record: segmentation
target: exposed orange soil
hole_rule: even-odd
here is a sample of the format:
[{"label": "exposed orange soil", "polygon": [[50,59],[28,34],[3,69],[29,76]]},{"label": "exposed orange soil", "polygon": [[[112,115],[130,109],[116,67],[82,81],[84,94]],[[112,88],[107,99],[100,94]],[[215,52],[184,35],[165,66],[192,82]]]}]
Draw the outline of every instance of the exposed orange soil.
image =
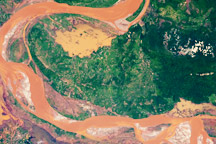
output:
[{"label": "exposed orange soil", "polygon": [[172,110],[168,112],[168,116],[169,115],[173,117],[180,117],[182,118],[187,117],[191,117],[197,114],[198,113],[210,113],[212,115],[216,115],[215,108],[216,110],[216,107],[209,103],[195,104],[190,101],[187,101],[183,99],[180,99],[180,103],[179,101]]},{"label": "exposed orange soil", "polygon": [[[203,135],[205,144],[208,137],[210,139],[204,129],[204,126],[202,120],[204,118],[212,119],[216,119],[216,117],[208,116],[199,116],[191,118],[172,118],[165,115],[161,115],[151,116],[149,118],[139,119],[135,119],[124,117],[106,116],[102,116],[92,117],[87,119],[83,121],[78,121],[66,118],[57,113],[54,109],[50,106],[45,97],[43,82],[41,78],[32,71],[27,65],[21,63],[7,62],[6,63],[1,54],[0,59],[0,72],[3,79],[4,83],[11,86],[11,91],[23,108],[42,119],[47,121],[66,131],[74,132],[95,140],[101,140],[101,137],[96,137],[86,132],[88,128],[109,128],[121,126],[124,127],[130,127],[134,128],[135,134],[137,139],[144,143],[153,144],[158,144],[164,142],[170,143],[169,139],[176,134],[175,130],[177,126],[181,123],[185,122],[189,122],[192,130],[192,135],[190,139],[191,144],[197,144],[197,137]],[[89,8],[73,6],[69,6],[65,4],[60,4],[52,2],[42,3],[31,5],[24,8],[14,14],[8,22],[6,22],[0,30],[0,47],[1,53],[5,49],[4,40],[5,35],[17,24],[21,21],[28,19],[30,20],[35,17],[38,16],[56,13],[71,13],[80,14],[88,16],[104,21],[108,22],[117,28],[115,29],[122,31],[122,29],[115,25],[115,21],[126,17],[130,14],[136,11],[143,0],[125,0],[110,8]],[[168,123],[172,125],[165,130],[156,137],[147,141],[142,138],[142,127],[149,127]],[[19,95],[24,95],[31,99],[34,105],[33,108],[28,105],[23,104],[21,100],[17,97],[17,91],[23,87],[30,88],[30,94],[24,91]],[[144,14],[151,0],[146,0],[146,2],[142,12],[133,22],[129,23],[127,28],[133,24],[139,21]],[[27,79],[25,85],[22,81],[23,79]]]},{"label": "exposed orange soil", "polygon": [[69,31],[62,32],[61,30],[57,31],[56,32],[57,37],[55,39],[56,42],[62,45],[64,51],[68,52],[69,56],[77,56],[77,55],[81,58],[88,56],[89,56],[94,52],[92,51],[97,51],[99,47],[107,46],[111,46],[111,42],[114,37],[108,37],[108,35],[100,29],[96,28],[94,28],[86,24],[79,24],[76,26],[74,26],[78,29],[73,29],[71,32]]}]

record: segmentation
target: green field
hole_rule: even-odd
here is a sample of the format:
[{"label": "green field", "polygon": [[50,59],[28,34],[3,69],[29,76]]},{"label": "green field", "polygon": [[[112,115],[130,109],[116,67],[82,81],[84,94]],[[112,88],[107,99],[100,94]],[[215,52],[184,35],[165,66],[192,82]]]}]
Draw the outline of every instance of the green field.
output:
[{"label": "green field", "polygon": [[55,2],[61,3],[65,3],[69,5],[78,6],[93,7],[110,7],[115,4],[118,0],[55,0]]}]

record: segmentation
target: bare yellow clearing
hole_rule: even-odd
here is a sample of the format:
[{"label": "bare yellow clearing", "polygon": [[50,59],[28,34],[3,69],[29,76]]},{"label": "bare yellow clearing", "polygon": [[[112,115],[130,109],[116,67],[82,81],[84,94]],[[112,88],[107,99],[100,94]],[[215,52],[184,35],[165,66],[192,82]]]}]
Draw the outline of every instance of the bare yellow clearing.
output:
[{"label": "bare yellow clearing", "polygon": [[180,101],[181,99],[181,101],[177,103],[175,107],[169,112],[169,115],[171,115],[175,117],[191,117],[198,113],[210,111],[215,111],[216,107],[211,104],[207,103],[197,104],[195,104],[190,101],[185,100],[181,98]]},{"label": "bare yellow clearing", "polygon": [[86,56],[90,56],[93,51],[97,51],[99,47],[106,46],[111,46],[111,42],[114,37],[110,37],[104,32],[100,29],[96,28],[94,28],[86,24],[80,24],[75,27],[78,29],[73,29],[70,33],[70,31],[61,32],[63,31],[56,31],[57,38],[56,36],[56,42],[62,45],[63,49],[68,52],[70,57],[74,56],[78,56],[81,58],[85,57]]}]

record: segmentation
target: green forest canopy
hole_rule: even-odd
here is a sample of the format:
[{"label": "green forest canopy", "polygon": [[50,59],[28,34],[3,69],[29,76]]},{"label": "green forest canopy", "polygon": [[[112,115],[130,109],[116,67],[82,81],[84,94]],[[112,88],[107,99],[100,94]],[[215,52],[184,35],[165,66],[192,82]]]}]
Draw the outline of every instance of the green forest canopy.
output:
[{"label": "green forest canopy", "polygon": [[[101,48],[89,58],[82,58],[76,57],[70,58],[67,53],[63,51],[62,47],[54,42],[54,41],[39,23],[34,26],[29,34],[29,44],[34,60],[45,75],[53,82],[52,86],[63,95],[69,95],[73,98],[87,100],[99,106],[111,107],[117,113],[123,115],[127,115],[134,118],[141,118],[146,117],[150,114],[158,114],[163,113],[172,109],[174,105],[181,98],[197,103],[208,102],[212,102],[212,95],[215,94],[216,83],[216,79],[215,75],[203,76],[196,75],[201,73],[215,72],[216,68],[215,49],[215,24],[215,9],[208,5],[208,9],[212,9],[207,16],[208,21],[203,21],[203,17],[187,14],[184,8],[177,10],[175,17],[161,14],[159,10],[168,7],[174,11],[178,3],[166,2],[165,4],[155,3],[152,10],[143,20],[145,24],[143,27],[136,25],[130,28],[129,32],[114,39],[111,47],[107,47]],[[194,58],[188,55],[180,55],[172,51],[173,45],[180,41],[176,47],[183,46],[189,41],[189,47],[194,45],[196,41],[203,41],[205,45],[211,45],[213,49],[213,55],[204,56],[200,50],[196,55]],[[190,28],[187,23],[184,23],[178,15],[187,15],[190,23],[195,25]],[[171,39],[165,46],[164,39],[165,32],[171,34]],[[209,11],[200,4],[196,7],[204,13]],[[191,7],[197,6],[198,1],[190,4]],[[176,29],[176,33],[172,33],[173,29]],[[175,39],[177,34],[180,39]],[[45,67],[44,63],[50,67]],[[191,9],[192,14],[195,10]],[[35,49],[38,44],[39,48]],[[163,24],[160,20],[164,20]],[[203,46],[202,50],[206,49]],[[212,0],[210,3],[214,3]]]}]

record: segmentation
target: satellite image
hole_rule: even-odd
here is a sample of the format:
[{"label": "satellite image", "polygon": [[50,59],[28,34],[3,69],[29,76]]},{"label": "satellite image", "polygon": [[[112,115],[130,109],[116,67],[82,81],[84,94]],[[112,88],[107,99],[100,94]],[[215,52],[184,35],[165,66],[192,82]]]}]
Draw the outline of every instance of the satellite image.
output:
[{"label": "satellite image", "polygon": [[216,144],[216,28],[216,0],[210,0],[0,0],[0,144]]}]

